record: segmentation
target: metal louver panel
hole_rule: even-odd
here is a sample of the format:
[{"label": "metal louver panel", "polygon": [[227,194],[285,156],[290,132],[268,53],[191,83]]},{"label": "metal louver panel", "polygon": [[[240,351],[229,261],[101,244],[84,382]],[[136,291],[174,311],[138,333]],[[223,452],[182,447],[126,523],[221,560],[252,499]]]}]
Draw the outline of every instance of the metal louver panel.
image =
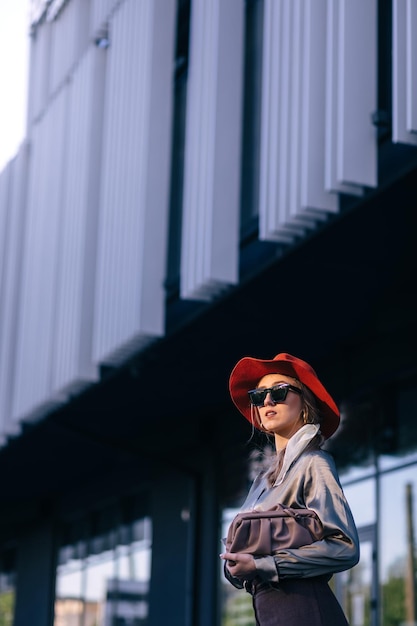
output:
[{"label": "metal louver panel", "polygon": [[89,10],[90,4],[84,0],[72,0],[65,4],[53,22],[51,31],[50,78],[50,91],[52,95],[67,77],[70,71],[75,65],[86,50],[88,45],[89,25]]},{"label": "metal louver panel", "polygon": [[29,418],[34,420],[37,412],[57,402],[51,393],[51,381],[55,335],[55,306],[60,264],[60,227],[65,160],[66,130],[66,105],[65,90],[48,106],[48,112],[33,129],[29,175],[29,182],[22,280],[22,289],[18,325],[16,357],[16,373],[13,400],[12,414],[14,419]]},{"label": "metal louver panel", "polygon": [[0,316],[2,309],[2,287],[4,280],[5,267],[7,260],[6,243],[7,245],[7,228],[8,220],[10,183],[11,173],[10,174],[11,167],[9,162],[0,174]]},{"label": "metal louver panel", "polygon": [[91,26],[92,34],[96,34],[98,30],[106,26],[111,18],[113,14],[118,8],[120,4],[127,0],[91,0]]},{"label": "metal louver panel", "polygon": [[68,103],[66,159],[60,223],[60,271],[56,294],[56,326],[54,348],[54,366],[52,370],[52,392],[56,393],[74,389],[97,377],[97,368],[92,365],[92,326],[94,302],[94,286],[96,262],[99,178],[101,146],[103,99],[106,51],[92,46],[79,64],[68,86],[66,99]]},{"label": "metal louver panel", "polygon": [[417,79],[416,75],[417,65],[416,57],[417,51],[417,7],[415,1],[403,0],[393,0],[393,67],[392,96],[393,110],[392,139],[394,143],[401,143],[417,145]]},{"label": "metal louver panel", "polygon": [[339,86],[340,96],[339,100],[341,128],[338,150],[338,179],[343,182],[371,187],[377,187],[377,132],[372,123],[372,115],[377,108],[377,0],[341,0],[340,47],[340,79]]},{"label": "metal louver panel", "polygon": [[103,155],[100,202],[97,280],[93,352],[96,363],[116,361],[164,332],[165,314],[165,298],[164,285],[167,239],[169,196],[169,162],[170,158],[174,51],[175,15],[175,0],[126,0],[115,13],[110,24],[111,42],[108,50],[108,70],[106,84]]},{"label": "metal louver panel", "polygon": [[[327,0],[316,0],[313,4],[310,0],[306,0],[302,5],[304,53],[302,62],[303,72],[301,99],[301,148],[300,185],[301,193],[300,206],[297,210],[314,216],[339,212],[338,195],[325,189],[325,151],[326,121],[325,117],[326,103],[326,42],[327,20]],[[314,212],[308,211],[313,208]]]},{"label": "metal louver panel", "polygon": [[17,323],[21,282],[22,253],[24,238],[24,234],[28,160],[28,145],[23,143],[15,159],[11,161],[0,177],[0,214],[3,220],[0,237],[3,255],[0,284],[0,443],[4,443],[5,439],[8,435],[16,435],[20,429],[17,421],[11,420],[12,391],[14,383]]},{"label": "metal louver panel", "polygon": [[28,94],[28,127],[41,115],[46,105],[49,92],[49,87],[50,65],[51,59],[50,55],[52,23],[44,23],[41,27],[37,29],[31,38],[30,53],[30,76]]},{"label": "metal louver panel", "polygon": [[326,155],[326,184],[328,189],[348,193],[360,193],[363,186],[375,187],[377,183],[377,135],[372,123],[372,115],[377,107],[377,11],[376,0],[328,0],[328,65],[327,96],[328,141]]},{"label": "metal louver panel", "polygon": [[[8,223],[10,219],[10,209],[9,205],[11,170],[10,162],[0,173],[0,391],[7,392],[7,388],[3,381],[9,371],[7,360],[3,359],[4,353],[4,342],[7,341],[7,331],[5,319],[5,308],[7,307],[6,294],[6,266],[10,252],[8,248]],[[0,395],[0,444],[5,441],[5,434],[7,415],[5,408],[7,400],[3,395]]]},{"label": "metal louver panel", "polygon": [[239,0],[195,0],[192,5],[187,103],[187,116],[185,156],[180,295],[185,299],[208,300],[229,285],[238,282],[238,239],[242,94],[244,3]]},{"label": "metal louver panel", "polygon": [[260,200],[259,208],[260,222],[260,239],[291,243],[295,237],[303,234],[306,229],[314,227],[317,220],[323,219],[328,212],[334,212],[338,210],[337,196],[326,191],[324,185],[325,107],[325,60],[326,6],[324,1],[317,2],[312,10],[307,0],[266,0],[264,15],[262,109],[261,129]]},{"label": "metal louver panel", "polygon": [[408,0],[407,7],[407,52],[407,82],[408,86],[407,93],[407,131],[417,134],[417,3],[413,0]]}]

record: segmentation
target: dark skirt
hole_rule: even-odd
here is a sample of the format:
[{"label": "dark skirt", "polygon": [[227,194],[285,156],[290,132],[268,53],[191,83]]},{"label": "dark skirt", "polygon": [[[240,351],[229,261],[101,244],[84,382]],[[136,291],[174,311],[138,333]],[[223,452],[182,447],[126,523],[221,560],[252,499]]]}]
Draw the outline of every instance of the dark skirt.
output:
[{"label": "dark skirt", "polygon": [[346,618],[340,605],[328,584],[326,576],[301,579],[290,579],[282,581],[276,587],[266,584],[254,585],[252,591],[254,608],[257,626],[349,626]]}]

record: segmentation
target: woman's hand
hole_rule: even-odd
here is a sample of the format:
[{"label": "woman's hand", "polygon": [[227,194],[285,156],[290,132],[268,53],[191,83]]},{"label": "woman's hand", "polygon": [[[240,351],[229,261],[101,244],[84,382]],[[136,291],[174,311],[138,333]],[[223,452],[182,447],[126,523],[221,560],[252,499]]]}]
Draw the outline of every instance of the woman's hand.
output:
[{"label": "woman's hand", "polygon": [[236,553],[227,552],[220,554],[220,558],[226,561],[227,568],[232,576],[242,579],[249,580],[255,577],[256,573],[256,565],[254,557],[252,555],[244,553]]}]

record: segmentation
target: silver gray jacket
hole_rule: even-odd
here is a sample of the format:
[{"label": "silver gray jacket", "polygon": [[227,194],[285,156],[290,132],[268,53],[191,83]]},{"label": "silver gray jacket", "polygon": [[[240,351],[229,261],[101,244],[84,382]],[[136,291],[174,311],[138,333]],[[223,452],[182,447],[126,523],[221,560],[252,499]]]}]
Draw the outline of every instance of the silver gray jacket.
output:
[{"label": "silver gray jacket", "polygon": [[[296,549],[286,549],[272,555],[255,558],[259,578],[273,583],[286,578],[299,578],[328,575],[349,569],[359,562],[359,540],[354,520],[340,483],[333,457],[321,449],[303,452],[291,465],[282,482],[270,487],[261,474],[255,480],[242,507],[241,511],[270,509],[277,503],[296,508],[309,508],[316,512],[324,526],[324,539]],[[235,586],[242,587],[240,580],[231,576],[225,567],[226,576]]]}]

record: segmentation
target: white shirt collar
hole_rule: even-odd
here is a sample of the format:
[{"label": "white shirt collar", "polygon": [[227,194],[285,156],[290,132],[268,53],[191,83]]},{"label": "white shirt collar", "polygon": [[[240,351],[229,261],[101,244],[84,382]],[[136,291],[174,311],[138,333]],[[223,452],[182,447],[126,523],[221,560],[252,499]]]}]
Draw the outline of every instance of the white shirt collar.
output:
[{"label": "white shirt collar", "polygon": [[294,461],[301,453],[315,436],[320,429],[320,424],[306,424],[300,428],[289,440],[285,450],[283,464],[279,474],[275,483],[277,485],[282,483],[290,467]]}]

